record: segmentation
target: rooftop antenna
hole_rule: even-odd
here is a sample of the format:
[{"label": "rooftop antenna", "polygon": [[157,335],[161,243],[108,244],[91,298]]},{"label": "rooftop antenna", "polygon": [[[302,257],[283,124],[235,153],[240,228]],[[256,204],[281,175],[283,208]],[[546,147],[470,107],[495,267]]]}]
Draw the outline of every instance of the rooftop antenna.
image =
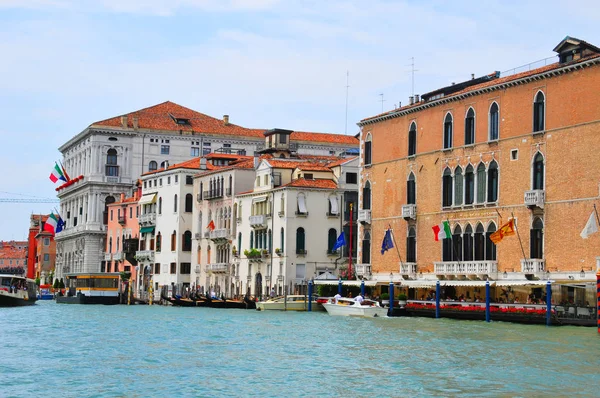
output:
[{"label": "rooftop antenna", "polygon": [[345,117],[345,133],[343,134],[347,134],[347,129],[348,111],[348,101],[349,83],[349,72],[347,69],[347,75],[346,94],[346,98]]},{"label": "rooftop antenna", "polygon": [[415,57],[411,57],[411,66],[412,84],[412,92],[411,94],[414,98],[414,80],[415,72],[419,71],[415,69],[414,58]]},{"label": "rooftop antenna", "polygon": [[384,108],[384,102],[385,102],[384,98],[384,94],[382,93],[379,94],[381,98],[380,100],[381,104],[381,111],[383,114]]}]

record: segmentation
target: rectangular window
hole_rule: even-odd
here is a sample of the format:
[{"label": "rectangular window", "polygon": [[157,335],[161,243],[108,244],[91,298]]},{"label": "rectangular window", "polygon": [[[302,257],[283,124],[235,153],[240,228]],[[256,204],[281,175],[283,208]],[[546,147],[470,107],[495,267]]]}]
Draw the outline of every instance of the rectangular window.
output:
[{"label": "rectangular window", "polygon": [[193,176],[187,175],[186,178],[186,185],[193,185]]},{"label": "rectangular window", "polygon": [[164,185],[162,183],[162,178],[160,178],[159,181],[159,186],[160,186]]},{"label": "rectangular window", "polygon": [[111,208],[110,215],[110,220],[113,221],[113,211]]},{"label": "rectangular window", "polygon": [[305,198],[303,195],[299,195],[301,196],[298,196],[298,213],[301,214],[305,214],[307,213],[307,209],[306,205]]},{"label": "rectangular window", "polygon": [[313,174],[311,173],[305,173],[304,176],[305,179],[309,180],[313,180],[314,178]]},{"label": "rectangular window", "polygon": [[296,267],[296,278],[299,279],[304,279],[305,277],[306,272],[305,268],[306,268],[305,264],[297,264]]},{"label": "rectangular window", "polygon": [[50,239],[48,238],[44,238],[44,244],[45,246],[49,246],[50,242]]},{"label": "rectangular window", "polygon": [[346,183],[349,184],[356,184],[357,182],[357,173],[346,173]]},{"label": "rectangular window", "polygon": [[178,175],[175,175],[174,177],[174,181],[177,185],[178,181]]},{"label": "rectangular window", "polygon": [[44,260],[45,262],[49,261],[49,254],[47,253],[45,254],[44,255]]},{"label": "rectangular window", "polygon": [[129,207],[129,217],[130,219],[133,218],[132,213],[133,207]]},{"label": "rectangular window", "polygon": [[167,178],[167,184],[170,185],[171,183],[171,178],[169,175]]},{"label": "rectangular window", "polygon": [[168,155],[170,152],[170,146],[168,145],[161,145],[161,154],[166,155]]},{"label": "rectangular window", "polygon": [[330,214],[334,215],[338,215],[339,214],[338,199],[336,196],[331,196],[329,197],[330,207]]},{"label": "rectangular window", "polygon": [[144,181],[144,188],[147,188],[147,181]]},{"label": "rectangular window", "polygon": [[195,157],[199,157],[200,155],[200,149],[197,147],[192,147],[190,152],[190,156]]},{"label": "rectangular window", "polygon": [[170,263],[170,273],[172,274],[176,274],[177,272],[177,267],[176,269],[177,263],[173,262],[174,263]]},{"label": "rectangular window", "polygon": [[191,274],[191,263],[180,263],[180,274],[184,274],[187,275]]},{"label": "rectangular window", "polygon": [[210,142],[206,142],[204,143],[203,144],[203,152],[202,150],[203,155],[207,155],[211,153],[211,144]]},{"label": "rectangular window", "polygon": [[160,263],[156,263],[154,267],[155,268],[154,271],[155,274],[160,274]]},{"label": "rectangular window", "polygon": [[279,134],[279,142],[282,144],[286,144],[287,142],[287,135],[285,134]]}]

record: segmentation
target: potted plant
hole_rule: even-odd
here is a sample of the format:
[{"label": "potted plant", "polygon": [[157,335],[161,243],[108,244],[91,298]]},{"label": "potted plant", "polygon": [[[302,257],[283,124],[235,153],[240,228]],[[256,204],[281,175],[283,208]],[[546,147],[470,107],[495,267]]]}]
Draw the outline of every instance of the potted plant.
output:
[{"label": "potted plant", "polygon": [[244,255],[249,259],[260,259],[262,255],[261,253],[262,252],[257,249],[251,248],[253,249],[248,250],[244,250]]},{"label": "potted plant", "polygon": [[400,293],[398,296],[398,302],[399,306],[403,307],[404,306],[407,304],[407,295],[403,293]]},{"label": "potted plant", "polygon": [[282,250],[280,248],[276,248],[275,251],[275,252],[277,255],[281,255],[282,254]]},{"label": "potted plant", "polygon": [[389,293],[382,293],[380,296],[381,304],[383,307],[388,306],[389,306]]},{"label": "potted plant", "polygon": [[238,253],[235,245],[234,247],[233,245],[232,250],[232,255],[235,257],[239,256],[238,255]]},{"label": "potted plant", "polygon": [[262,257],[268,257],[269,253],[270,252],[266,249],[262,249],[261,254],[262,252]]}]

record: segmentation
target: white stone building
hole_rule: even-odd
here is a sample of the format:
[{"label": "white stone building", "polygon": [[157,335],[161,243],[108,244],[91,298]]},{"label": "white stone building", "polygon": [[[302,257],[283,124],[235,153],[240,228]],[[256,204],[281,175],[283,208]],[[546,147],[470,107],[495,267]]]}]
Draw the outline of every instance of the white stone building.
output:
[{"label": "white stone building", "polygon": [[[123,192],[130,196],[136,181],[143,173],[213,152],[244,154],[253,155],[255,151],[264,148],[263,129],[250,129],[231,124],[227,115],[222,120],[213,118],[171,102],[167,102],[147,108],[94,123],[72,138],[59,148],[63,155],[63,163],[72,180],[58,188],[61,215],[66,223],[64,231],[56,235],[57,248],[56,277],[60,278],[66,272],[99,272],[104,256],[107,204],[113,203]],[[297,152],[321,155],[335,154],[357,149],[358,142],[354,137],[328,134],[293,132],[294,148]]]}]

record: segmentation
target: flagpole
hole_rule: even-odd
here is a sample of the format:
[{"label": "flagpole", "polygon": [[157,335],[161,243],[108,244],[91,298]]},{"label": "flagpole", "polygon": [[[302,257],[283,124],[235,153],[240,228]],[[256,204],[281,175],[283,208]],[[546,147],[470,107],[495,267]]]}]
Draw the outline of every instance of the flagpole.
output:
[{"label": "flagpole", "polygon": [[60,165],[65,177],[67,180],[68,183],[70,180],[70,178],[66,171],[66,170],[60,159],[59,161]]},{"label": "flagpole", "polygon": [[349,258],[348,273],[348,277],[349,279],[352,275],[352,221],[353,211],[352,213],[353,207],[353,202],[350,202],[349,205],[350,211],[349,232]]},{"label": "flagpole", "polygon": [[598,224],[599,226],[600,224],[600,220],[597,209],[595,203],[593,204],[594,210]]},{"label": "flagpole", "polygon": [[395,240],[395,235],[394,237],[393,231],[391,227],[391,224],[388,224],[388,228],[389,228],[393,243],[396,249],[397,253],[400,263],[401,267],[400,271],[401,271],[403,267],[403,263],[402,258],[400,254],[398,246]]},{"label": "flagpole", "polygon": [[[514,227],[517,234],[522,252],[523,256],[523,260],[524,258],[526,260],[527,258],[525,254],[524,250],[516,222],[513,222]],[[511,212],[511,216],[513,220],[515,219],[514,214],[515,213]]]}]

